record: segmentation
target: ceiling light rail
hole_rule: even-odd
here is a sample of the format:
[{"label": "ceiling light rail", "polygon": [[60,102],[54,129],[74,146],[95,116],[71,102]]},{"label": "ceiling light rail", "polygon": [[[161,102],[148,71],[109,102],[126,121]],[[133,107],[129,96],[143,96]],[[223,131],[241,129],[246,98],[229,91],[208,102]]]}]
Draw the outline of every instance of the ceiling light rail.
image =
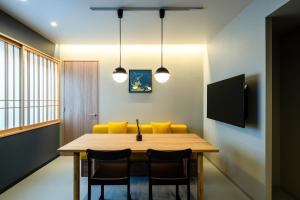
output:
[{"label": "ceiling light rail", "polygon": [[167,11],[182,11],[197,10],[201,10],[205,8],[202,6],[199,7],[90,7],[90,10],[95,11],[115,11],[121,9],[125,11],[156,11],[162,9],[166,10]]}]

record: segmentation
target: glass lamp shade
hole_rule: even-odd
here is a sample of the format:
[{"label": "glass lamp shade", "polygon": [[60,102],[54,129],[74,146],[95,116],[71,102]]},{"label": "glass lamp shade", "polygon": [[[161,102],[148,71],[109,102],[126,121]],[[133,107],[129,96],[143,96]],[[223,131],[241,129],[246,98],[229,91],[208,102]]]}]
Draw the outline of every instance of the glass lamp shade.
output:
[{"label": "glass lamp shade", "polygon": [[170,77],[170,73],[169,72],[166,68],[162,67],[161,67],[157,69],[154,75],[155,78],[157,82],[162,83],[164,83],[168,81]]},{"label": "glass lamp shade", "polygon": [[114,80],[115,81],[119,83],[122,83],[126,81],[128,76],[128,75],[125,69],[120,66],[121,67],[119,67],[114,70],[112,75]]}]

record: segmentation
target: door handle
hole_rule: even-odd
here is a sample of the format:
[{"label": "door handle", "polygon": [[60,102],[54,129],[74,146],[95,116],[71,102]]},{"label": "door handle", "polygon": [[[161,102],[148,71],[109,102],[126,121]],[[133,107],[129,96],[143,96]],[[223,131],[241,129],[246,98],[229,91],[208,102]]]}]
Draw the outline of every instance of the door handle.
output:
[{"label": "door handle", "polygon": [[88,116],[98,117],[97,116],[99,115],[96,113],[91,113],[93,114],[88,114]]}]

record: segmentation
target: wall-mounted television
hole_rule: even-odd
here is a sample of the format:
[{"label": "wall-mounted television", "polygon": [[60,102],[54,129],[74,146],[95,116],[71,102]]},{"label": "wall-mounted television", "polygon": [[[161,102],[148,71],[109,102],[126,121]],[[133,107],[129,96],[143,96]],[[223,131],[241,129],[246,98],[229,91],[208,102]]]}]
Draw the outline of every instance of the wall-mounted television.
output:
[{"label": "wall-mounted television", "polygon": [[245,121],[247,113],[246,100],[246,89],[247,87],[245,83],[245,73],[228,79],[213,83],[207,85],[207,118],[208,118],[226,123],[244,128],[245,128]]}]

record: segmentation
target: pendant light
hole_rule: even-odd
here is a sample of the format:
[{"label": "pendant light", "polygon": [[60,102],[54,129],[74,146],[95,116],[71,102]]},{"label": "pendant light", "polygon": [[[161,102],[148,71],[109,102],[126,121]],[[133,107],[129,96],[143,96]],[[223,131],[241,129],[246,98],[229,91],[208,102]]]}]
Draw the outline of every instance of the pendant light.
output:
[{"label": "pendant light", "polygon": [[115,82],[122,83],[126,81],[128,76],[128,75],[125,69],[121,67],[122,56],[121,58],[122,53],[121,34],[121,20],[123,16],[123,11],[122,9],[118,9],[118,13],[119,23],[119,49],[119,67],[115,68],[112,75]]},{"label": "pendant light", "polygon": [[170,77],[170,74],[167,68],[163,67],[163,19],[165,15],[165,10],[160,8],[159,13],[161,20],[161,67],[158,68],[155,73],[154,76],[157,82],[162,83],[164,83],[168,81]]}]

